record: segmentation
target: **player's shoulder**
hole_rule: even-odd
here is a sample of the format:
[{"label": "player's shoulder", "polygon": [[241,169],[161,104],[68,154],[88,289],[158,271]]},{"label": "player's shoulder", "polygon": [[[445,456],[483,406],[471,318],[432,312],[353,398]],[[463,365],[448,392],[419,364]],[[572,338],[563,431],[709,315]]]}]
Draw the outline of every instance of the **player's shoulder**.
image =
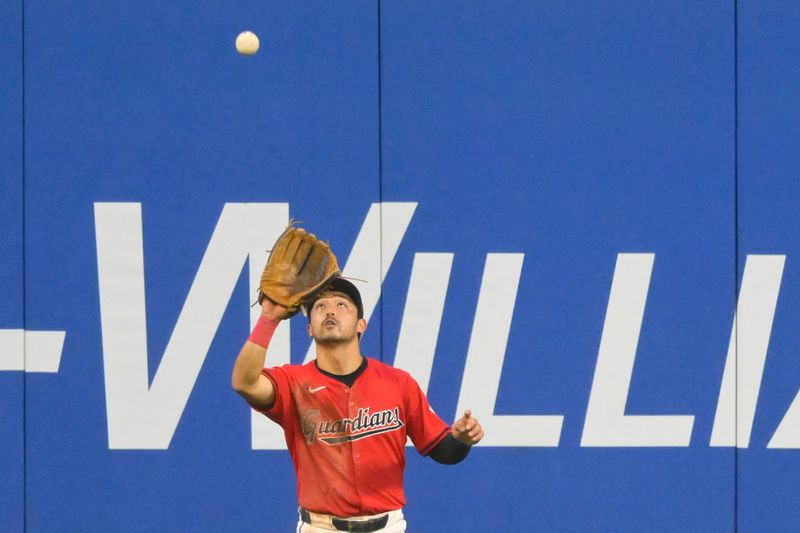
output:
[{"label": "player's shoulder", "polygon": [[405,370],[395,367],[376,359],[367,356],[368,362],[368,367],[380,377],[384,379],[392,379],[404,383],[414,378]]}]

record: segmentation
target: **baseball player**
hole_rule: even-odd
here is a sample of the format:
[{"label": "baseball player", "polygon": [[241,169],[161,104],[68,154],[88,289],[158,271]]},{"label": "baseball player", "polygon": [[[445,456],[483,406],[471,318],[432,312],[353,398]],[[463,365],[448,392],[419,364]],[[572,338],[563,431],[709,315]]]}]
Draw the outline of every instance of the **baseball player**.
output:
[{"label": "baseball player", "polygon": [[418,452],[444,464],[455,464],[464,459],[472,446],[480,441],[484,433],[479,423],[468,411],[450,427],[435,414],[417,383],[408,373],[361,354],[359,340],[367,325],[359,292],[350,281],[336,277],[325,290],[302,304],[308,318],[307,331],[315,341],[316,359],[306,364],[264,368],[265,356],[271,338],[280,321],[289,317],[292,311],[264,297],[261,316],[235,362],[232,378],[233,388],[254,408],[282,426],[289,451],[294,463],[298,482],[299,520],[296,531],[302,533],[338,531],[397,533],[405,531],[403,479],[406,440],[409,436]]}]

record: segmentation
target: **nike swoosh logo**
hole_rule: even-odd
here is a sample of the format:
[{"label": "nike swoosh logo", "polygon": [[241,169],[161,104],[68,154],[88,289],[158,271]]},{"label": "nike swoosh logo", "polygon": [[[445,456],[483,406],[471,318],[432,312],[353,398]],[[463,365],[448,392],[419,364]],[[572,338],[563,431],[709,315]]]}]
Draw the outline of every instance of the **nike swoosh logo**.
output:
[{"label": "nike swoosh logo", "polygon": [[319,391],[324,389],[328,387],[325,386],[321,386],[317,387],[313,387],[315,388],[309,387],[308,390],[310,394],[314,394]]}]

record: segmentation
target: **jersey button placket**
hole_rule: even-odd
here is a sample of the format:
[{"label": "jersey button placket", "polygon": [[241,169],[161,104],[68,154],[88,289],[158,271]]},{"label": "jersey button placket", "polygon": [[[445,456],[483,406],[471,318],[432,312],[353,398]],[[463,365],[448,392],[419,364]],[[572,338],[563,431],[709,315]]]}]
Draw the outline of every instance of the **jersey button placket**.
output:
[{"label": "jersey button placket", "polygon": [[[356,408],[356,403],[353,397],[352,389],[345,387],[345,391],[347,394],[346,398],[347,410],[351,419],[351,420],[356,418],[358,414],[358,410]],[[361,457],[360,453],[355,452],[357,447],[356,441],[351,441],[351,450],[354,462],[355,462]]]},{"label": "jersey button placket", "polygon": [[345,398],[344,398],[346,409],[351,419],[356,415],[354,407],[355,403],[352,397],[352,393],[350,388],[346,387],[344,389],[345,394]]},{"label": "jersey button placket", "polygon": [[[360,499],[363,499],[357,487],[359,486],[360,470],[359,464],[361,455],[355,450],[358,446],[356,441],[351,440],[349,444],[354,473],[354,488]],[[355,419],[358,414],[355,404],[356,404],[355,400],[352,396],[351,388],[347,387],[344,387],[345,399],[345,404],[348,415],[351,420]],[[350,431],[353,431],[351,427]]]}]

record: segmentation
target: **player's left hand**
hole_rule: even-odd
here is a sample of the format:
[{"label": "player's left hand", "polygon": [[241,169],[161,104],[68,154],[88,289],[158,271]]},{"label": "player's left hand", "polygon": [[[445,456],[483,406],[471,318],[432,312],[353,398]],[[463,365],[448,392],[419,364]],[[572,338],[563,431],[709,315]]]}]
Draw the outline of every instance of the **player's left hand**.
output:
[{"label": "player's left hand", "polygon": [[453,425],[451,429],[451,433],[455,439],[464,444],[471,446],[479,442],[484,437],[484,432],[480,424],[476,418],[473,418],[470,410],[466,410],[463,417],[457,420]]}]

